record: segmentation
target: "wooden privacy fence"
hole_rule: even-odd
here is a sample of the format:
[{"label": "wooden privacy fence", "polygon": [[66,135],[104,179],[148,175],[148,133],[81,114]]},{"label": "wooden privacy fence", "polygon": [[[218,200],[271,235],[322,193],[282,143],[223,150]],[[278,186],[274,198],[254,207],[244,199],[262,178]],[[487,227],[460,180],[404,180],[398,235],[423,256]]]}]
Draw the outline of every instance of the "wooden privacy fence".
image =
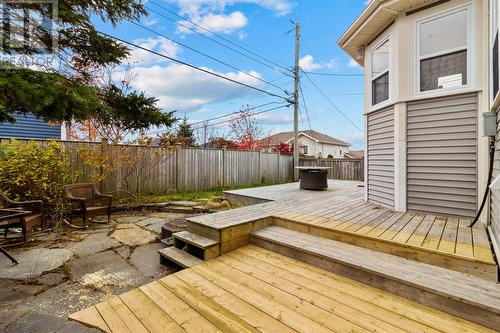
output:
[{"label": "wooden privacy fence", "polygon": [[[171,149],[161,148],[156,146],[118,145],[96,142],[59,141],[71,157],[71,168],[77,175],[77,182],[94,182],[99,184],[102,190],[106,192],[123,193],[127,192],[140,195],[159,194],[175,191],[190,191],[205,190],[220,187],[229,187],[248,186],[264,183],[277,183],[291,181],[293,177],[293,156],[253,151],[239,151],[220,149],[177,148]],[[48,145],[49,140],[32,140],[18,139],[20,143],[37,142]],[[12,139],[0,138],[2,142],[12,142]]]},{"label": "wooden privacy fence", "polygon": [[328,178],[330,179],[347,180],[364,181],[364,159],[339,159],[317,158],[300,158],[300,166],[325,166],[333,168],[328,170]]}]

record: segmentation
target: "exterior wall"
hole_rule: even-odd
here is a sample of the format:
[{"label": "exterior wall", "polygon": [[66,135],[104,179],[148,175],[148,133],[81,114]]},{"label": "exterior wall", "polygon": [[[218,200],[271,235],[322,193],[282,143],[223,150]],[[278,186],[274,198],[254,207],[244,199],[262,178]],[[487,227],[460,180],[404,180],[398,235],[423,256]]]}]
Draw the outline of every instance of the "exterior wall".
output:
[{"label": "exterior wall", "polygon": [[414,211],[421,211],[444,215],[452,215],[474,217],[476,213],[477,201],[477,116],[478,109],[477,100],[477,94],[460,95],[408,102],[407,110],[407,209]]},{"label": "exterior wall", "polygon": [[367,175],[367,197],[368,201],[390,207],[394,207],[394,125],[394,108],[390,107],[379,111],[368,114],[367,119],[367,164],[368,168]]},{"label": "exterior wall", "polygon": [[[344,153],[349,151],[349,147],[343,146],[339,146],[315,141],[308,137],[303,135],[299,136],[299,145],[303,145],[308,146],[308,152],[307,156],[318,157],[319,152],[324,159],[330,154],[335,158],[344,158]],[[293,140],[289,142],[293,144]]]},{"label": "exterior wall", "polygon": [[[430,99],[440,98],[461,99],[464,94],[474,94],[476,100],[474,109],[467,114],[468,124],[475,128],[475,139],[467,139],[469,146],[475,140],[474,152],[467,151],[475,160],[474,175],[475,179],[470,184],[475,186],[473,190],[468,189],[465,200],[458,195],[455,202],[450,200],[450,208],[446,214],[442,209],[443,214],[472,216],[481,199],[478,194],[484,191],[488,165],[488,149],[487,140],[476,133],[482,133],[482,112],[488,111],[488,67],[485,53],[488,44],[487,31],[487,0],[452,0],[410,15],[402,13],[383,31],[365,48],[364,66],[365,70],[365,108],[368,125],[372,114],[388,108],[395,108],[394,167],[394,208],[401,210],[423,208],[416,205],[417,200],[415,190],[410,184],[417,173],[411,173],[414,167],[407,165],[413,156],[410,150],[412,143],[406,141],[413,138],[409,134],[412,130],[406,126],[419,126],[412,123],[416,118],[408,119],[406,110]],[[417,91],[417,40],[417,21],[468,4],[473,4],[472,11],[471,53],[472,66],[467,87],[421,93]],[[389,58],[389,99],[375,106],[371,106],[371,52],[388,37],[390,41]],[[461,116],[465,113],[458,110],[448,114],[448,121],[440,128],[436,128],[436,132],[447,131],[446,127],[465,121]],[[453,149],[459,143],[446,140],[435,139],[443,145],[442,150]],[[440,200],[446,201],[451,198],[446,192],[433,193]],[[436,114],[447,113],[446,109],[436,105]],[[426,182],[433,182],[433,176],[422,172],[419,176],[428,177]],[[369,182],[371,169],[367,158],[366,173]],[[368,182],[366,199],[370,200],[369,190],[370,185]],[[367,157],[370,153],[369,140],[367,137]],[[468,169],[466,177],[471,178],[472,169]],[[454,208],[460,202],[460,210]],[[483,223],[488,214],[483,214]],[[430,188],[427,193],[431,193],[434,189]],[[468,149],[473,149],[472,144]],[[473,197],[475,202],[470,201]]]},{"label": "exterior wall", "polygon": [[[492,232],[492,237],[494,238],[496,246],[500,246],[500,190],[492,190],[491,193],[490,205],[491,205],[490,225],[490,229]],[[497,111],[497,133],[496,144],[495,161],[493,175],[493,180],[500,175],[500,111]],[[500,253],[497,253],[498,256]]]},{"label": "exterior wall", "polygon": [[38,119],[32,114],[23,115],[19,114],[15,116],[17,123],[13,124],[7,123],[0,124],[0,137],[26,138],[41,139],[61,139],[61,126],[59,125],[55,126],[47,124],[43,119]]}]

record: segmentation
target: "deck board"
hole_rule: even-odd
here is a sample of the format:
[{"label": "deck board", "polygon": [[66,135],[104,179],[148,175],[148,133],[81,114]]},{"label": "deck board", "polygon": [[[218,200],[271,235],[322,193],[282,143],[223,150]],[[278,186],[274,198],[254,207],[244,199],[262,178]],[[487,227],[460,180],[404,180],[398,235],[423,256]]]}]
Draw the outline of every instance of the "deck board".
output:
[{"label": "deck board", "polygon": [[[470,220],[422,213],[403,213],[364,201],[363,189],[358,187],[356,182],[335,181],[330,183],[330,188],[325,192],[307,191],[299,191],[297,185],[290,184],[232,191],[232,195],[256,196],[270,201],[266,204],[244,207],[229,213],[215,214],[219,217],[205,220],[201,217],[195,219],[201,223],[223,229],[228,226],[235,227],[238,220],[247,221],[265,216],[277,218],[282,220],[271,222],[287,228],[287,224],[295,223],[294,229],[309,233],[311,228],[317,228],[316,235],[322,235],[321,230],[325,230],[324,235],[330,234],[332,238],[358,245],[379,249],[389,253],[401,253],[397,247],[406,248],[405,253],[410,253],[410,259],[419,260],[466,272],[474,268],[477,262],[492,266],[496,265],[485,228],[468,228]],[[450,256],[455,260],[465,262],[458,264],[469,268],[463,269],[453,264],[448,265],[446,257]],[[433,253],[442,257],[437,260],[432,259]],[[411,251],[420,251],[417,256]],[[488,268],[490,274],[495,268]],[[479,268],[478,275],[484,274]],[[304,226],[298,226],[297,222]]]},{"label": "deck board", "polygon": [[484,327],[338,275],[254,246],[246,246],[230,253],[164,278],[87,309],[70,315],[69,318],[89,326],[113,333],[133,331],[131,324],[151,332],[344,332],[493,332]]}]

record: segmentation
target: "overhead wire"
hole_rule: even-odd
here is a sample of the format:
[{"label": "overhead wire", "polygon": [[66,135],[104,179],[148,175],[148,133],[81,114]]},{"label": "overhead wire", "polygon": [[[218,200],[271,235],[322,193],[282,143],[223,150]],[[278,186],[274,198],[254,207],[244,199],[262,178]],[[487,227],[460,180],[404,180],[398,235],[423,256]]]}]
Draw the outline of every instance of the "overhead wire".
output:
[{"label": "overhead wire", "polygon": [[161,33],[154,30],[143,25],[133,21],[128,21],[131,23],[148,31],[164,38],[183,47],[201,55],[214,61],[221,64],[243,73],[262,82],[266,83],[274,87],[279,89],[284,92],[282,88],[258,76],[252,74],[235,66],[223,61],[216,58],[204,52],[198,50],[184,43],[178,41]]},{"label": "overhead wire", "polygon": [[309,114],[305,99],[304,94],[302,87],[302,85],[299,81],[300,96],[301,94],[302,104],[304,109],[306,113],[307,120],[308,122],[309,128],[312,132],[312,128],[309,116]]},{"label": "overhead wire", "polygon": [[310,82],[311,82],[316,89],[329,103],[336,111],[340,114],[351,124],[356,128],[361,131],[364,131],[353,121],[335,104],[323,91],[312,79],[307,72],[302,71]]},{"label": "overhead wire", "polygon": [[[221,35],[213,32],[194,22],[185,17],[180,15],[173,11],[161,5],[156,2],[151,0],[150,3],[151,3],[174,15],[211,34],[254,55],[261,59],[267,61],[268,63],[262,61],[250,56],[223,43],[194,29],[151,8],[149,6],[145,6],[147,10],[156,14],[174,23],[199,35],[216,43],[221,46],[241,55],[271,69],[291,77],[292,70],[276,63],[264,57],[263,57],[252,51],[235,43]],[[270,63],[277,67],[270,66],[269,63]],[[276,69],[276,67],[281,68],[282,70]]]},{"label": "overhead wire", "polygon": [[177,59],[147,48],[126,40],[109,34],[101,31],[96,31],[100,34],[112,39],[119,41],[123,43],[137,48],[164,58],[199,71],[219,78],[233,83],[241,85],[259,92],[264,93],[270,96],[279,98],[284,100],[289,101],[288,97],[281,96],[271,92],[265,90],[242,82],[225,76],[197,66],[191,64]]}]

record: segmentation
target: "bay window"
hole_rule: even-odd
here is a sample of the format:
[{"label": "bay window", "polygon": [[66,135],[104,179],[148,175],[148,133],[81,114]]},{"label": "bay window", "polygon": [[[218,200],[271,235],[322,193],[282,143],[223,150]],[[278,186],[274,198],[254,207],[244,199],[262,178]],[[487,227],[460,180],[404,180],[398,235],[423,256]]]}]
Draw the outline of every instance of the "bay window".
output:
[{"label": "bay window", "polygon": [[469,35],[470,25],[470,7],[466,7],[423,20],[417,23],[417,53],[418,83],[419,91],[423,92],[437,90],[458,88],[467,86],[470,79],[469,67],[470,59]]},{"label": "bay window", "polygon": [[390,43],[388,39],[381,44],[375,48],[371,54],[371,85],[372,101],[372,105],[376,105],[380,103],[389,99],[389,55]]}]

